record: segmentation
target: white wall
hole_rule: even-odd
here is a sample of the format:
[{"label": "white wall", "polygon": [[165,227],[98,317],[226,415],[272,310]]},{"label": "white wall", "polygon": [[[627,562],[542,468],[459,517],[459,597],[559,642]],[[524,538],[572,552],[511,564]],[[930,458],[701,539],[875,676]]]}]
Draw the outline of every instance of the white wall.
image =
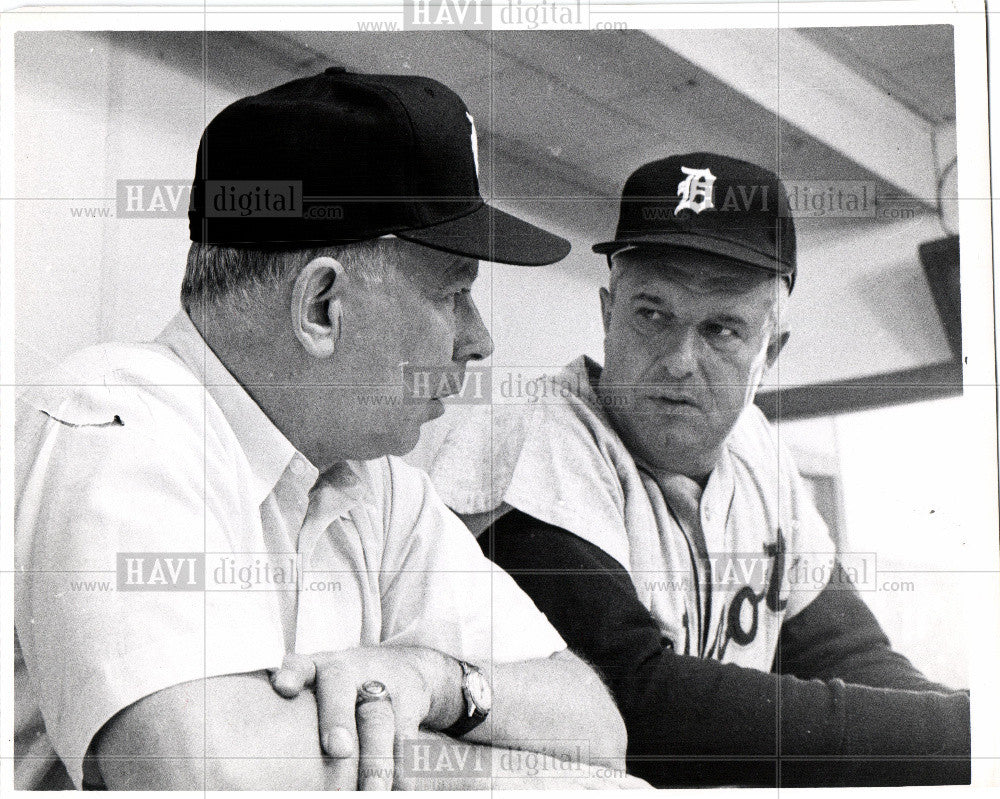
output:
[{"label": "white wall", "polygon": [[844,552],[874,555],[879,579],[862,595],[888,634],[894,646],[931,677],[950,685],[968,687],[970,679],[970,658],[978,636],[990,633],[977,629],[977,617],[969,612],[995,582],[994,564],[998,531],[994,436],[990,430],[994,399],[992,386],[967,386],[962,397],[877,409],[830,418],[784,422],[780,426],[781,435],[799,462],[826,462],[837,465],[841,481],[846,540],[842,543]]},{"label": "white wall", "polygon": [[571,253],[557,267],[528,268],[500,265],[483,265],[473,291],[474,298],[481,309],[493,336],[495,348],[491,361],[495,367],[513,368],[526,376],[552,372],[583,353],[603,361],[603,334],[598,296],[599,287],[607,285],[608,273],[605,258],[591,252],[590,243],[578,239],[572,232],[544,225],[550,229],[570,239],[574,245]]},{"label": "white wall", "polygon": [[[179,307],[178,296],[189,239],[186,219],[114,219],[117,179],[191,180],[198,142],[206,120],[239,95],[233,88],[203,82],[193,65],[191,47],[142,53],[83,32],[19,33],[16,54],[16,280],[16,376],[20,383],[36,379],[48,366],[81,346],[112,339],[144,339],[154,336]],[[188,45],[198,43],[199,33],[185,34]]]},{"label": "white wall", "polygon": [[880,570],[890,580],[912,582],[912,590],[892,590],[866,594],[866,599],[891,635],[893,642],[927,673],[952,684],[968,685],[969,655],[983,635],[992,636],[996,632],[979,629],[975,609],[995,582],[994,565],[998,535],[995,433],[985,421],[995,417],[995,394],[991,386],[967,386],[963,397],[847,415],[836,420],[850,546],[857,551],[876,551]]}]

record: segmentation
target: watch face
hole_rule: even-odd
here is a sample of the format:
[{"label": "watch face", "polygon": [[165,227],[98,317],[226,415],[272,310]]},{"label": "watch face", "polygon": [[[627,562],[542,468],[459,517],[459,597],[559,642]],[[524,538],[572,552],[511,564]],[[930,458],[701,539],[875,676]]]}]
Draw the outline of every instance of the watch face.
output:
[{"label": "watch face", "polygon": [[466,682],[470,697],[475,705],[480,711],[487,712],[491,709],[492,703],[492,694],[491,687],[482,673],[478,669],[469,673]]}]

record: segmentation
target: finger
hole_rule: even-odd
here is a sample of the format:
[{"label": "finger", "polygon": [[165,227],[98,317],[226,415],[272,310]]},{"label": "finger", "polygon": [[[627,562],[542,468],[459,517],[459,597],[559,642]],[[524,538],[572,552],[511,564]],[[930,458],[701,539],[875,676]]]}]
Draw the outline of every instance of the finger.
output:
[{"label": "finger", "polygon": [[316,677],[316,664],[312,657],[298,654],[287,654],[284,659],[281,668],[271,673],[271,683],[275,690],[282,696],[286,698],[292,698],[296,696],[308,685],[312,685]]},{"label": "finger", "polygon": [[350,783],[352,791],[357,789],[358,757],[358,744],[355,715],[358,680],[350,669],[339,661],[318,666],[316,673],[316,695],[320,738],[322,749],[331,759],[331,770],[339,783]]},{"label": "finger", "polygon": [[395,718],[394,765],[394,790],[416,790],[414,779],[414,771],[418,756],[415,748],[418,744],[418,733],[419,721],[408,721],[400,712],[398,706],[394,703]]},{"label": "finger", "polygon": [[328,758],[326,762],[325,785],[326,790],[353,791],[358,790],[358,770],[357,741],[355,735],[342,727],[337,727],[330,732],[324,749],[328,748],[336,754]]},{"label": "finger", "polygon": [[391,790],[394,776],[394,746],[396,726],[391,700],[387,698],[357,705],[355,712],[360,755],[358,786],[360,790]]}]

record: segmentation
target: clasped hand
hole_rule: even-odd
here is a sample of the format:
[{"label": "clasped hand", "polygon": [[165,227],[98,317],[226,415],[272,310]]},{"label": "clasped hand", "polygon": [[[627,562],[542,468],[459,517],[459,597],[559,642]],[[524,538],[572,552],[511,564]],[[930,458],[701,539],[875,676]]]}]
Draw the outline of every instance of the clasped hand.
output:
[{"label": "clasped hand", "polygon": [[[292,654],[285,657],[281,668],[272,674],[272,685],[279,694],[287,698],[295,697],[305,688],[314,688],[316,697],[321,748],[329,758],[327,788],[343,790],[389,790],[393,787],[396,755],[402,751],[406,741],[414,739],[421,725],[440,730],[454,722],[459,708],[442,697],[435,697],[434,690],[453,683],[454,703],[460,702],[461,670],[456,661],[434,650],[421,647],[388,647],[374,646],[308,655]],[[388,699],[357,704],[358,692],[365,683],[375,680],[387,687]]]}]

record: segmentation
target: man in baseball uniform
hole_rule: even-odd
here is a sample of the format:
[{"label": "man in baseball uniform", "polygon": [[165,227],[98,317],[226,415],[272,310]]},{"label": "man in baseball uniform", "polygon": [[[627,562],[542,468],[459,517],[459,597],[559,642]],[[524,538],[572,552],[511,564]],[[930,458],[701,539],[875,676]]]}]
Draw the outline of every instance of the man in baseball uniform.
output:
[{"label": "man in baseball uniform", "polygon": [[632,173],[624,187],[616,238],[593,248],[609,260],[610,283],[599,291],[605,336],[603,366],[584,356],[534,385],[529,399],[489,407],[459,406],[428,431],[412,460],[428,469],[445,500],[478,534],[482,549],[513,575],[570,644],[603,672],[627,723],[631,771],[659,786],[690,784],[794,785],[956,783],[970,780],[969,695],[931,683],[892,648],[840,563],[817,582],[809,568],[837,551],[787,450],[753,401],[758,385],[789,337],[784,310],[796,278],[795,232],[784,187],[775,174],[751,163],[702,152],[652,161]]}]

